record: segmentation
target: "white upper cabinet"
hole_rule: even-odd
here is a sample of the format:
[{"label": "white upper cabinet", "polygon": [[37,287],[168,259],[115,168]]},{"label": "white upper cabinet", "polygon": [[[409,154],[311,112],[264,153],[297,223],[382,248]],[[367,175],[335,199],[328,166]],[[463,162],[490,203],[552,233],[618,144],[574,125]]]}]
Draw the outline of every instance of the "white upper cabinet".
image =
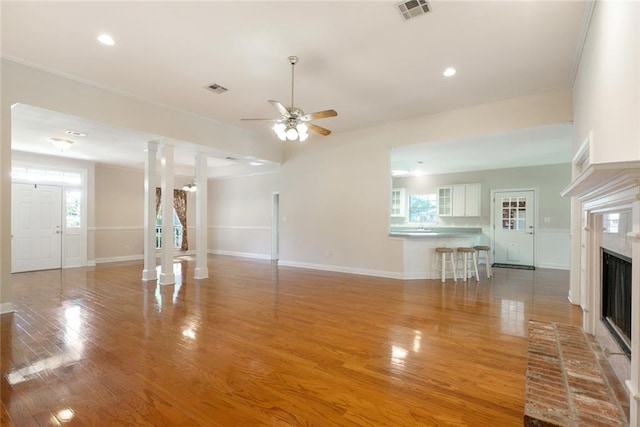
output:
[{"label": "white upper cabinet", "polygon": [[481,198],[481,184],[477,183],[460,184],[442,187],[438,188],[438,210],[439,216],[466,217],[473,217],[480,216]]},{"label": "white upper cabinet", "polygon": [[476,217],[481,215],[481,184],[477,183],[471,184],[465,184],[465,205],[464,216],[472,217]]},{"label": "white upper cabinet", "polygon": [[452,186],[447,186],[438,188],[438,216],[452,216]]},{"label": "white upper cabinet", "polygon": [[393,188],[391,195],[391,211],[390,213],[391,217],[403,217],[406,215],[405,212],[406,197],[404,188]]}]

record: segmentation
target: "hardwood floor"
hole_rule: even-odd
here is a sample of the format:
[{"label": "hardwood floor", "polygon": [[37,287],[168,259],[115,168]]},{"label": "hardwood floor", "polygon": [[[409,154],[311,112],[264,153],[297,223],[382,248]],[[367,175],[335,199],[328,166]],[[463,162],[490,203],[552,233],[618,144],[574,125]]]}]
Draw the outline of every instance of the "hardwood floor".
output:
[{"label": "hardwood floor", "polygon": [[192,278],[194,262],[186,258],[175,264],[179,284],[163,286],[140,281],[142,263],[124,263],[85,268],[13,274],[15,313],[1,316],[2,425],[28,426],[59,425],[247,426],[260,425],[443,425],[497,426],[522,425],[528,319],[536,319],[581,325],[581,310],[567,302],[568,272],[551,270],[532,271],[495,269],[493,279],[474,282],[404,281],[273,266],[270,262],[219,256],[209,257],[210,279],[198,281]]}]

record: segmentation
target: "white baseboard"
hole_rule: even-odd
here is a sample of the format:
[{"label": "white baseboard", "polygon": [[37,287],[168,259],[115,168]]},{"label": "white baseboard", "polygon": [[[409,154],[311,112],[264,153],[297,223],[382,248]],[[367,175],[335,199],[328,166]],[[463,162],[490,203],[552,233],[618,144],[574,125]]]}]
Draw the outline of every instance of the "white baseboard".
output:
[{"label": "white baseboard", "polygon": [[331,265],[325,265],[299,262],[283,260],[279,260],[278,265],[285,266],[309,269],[344,273],[362,275],[379,277],[403,280],[405,278],[403,273],[375,270],[356,268]]},{"label": "white baseboard", "polygon": [[0,303],[0,314],[5,314],[10,313],[15,311],[12,302],[8,302],[6,303]]},{"label": "white baseboard", "polygon": [[540,263],[535,267],[538,268],[550,269],[565,270],[570,270],[570,266],[568,265],[549,263]]},{"label": "white baseboard", "polygon": [[95,261],[96,264],[110,263],[114,262],[133,261],[143,260],[143,255],[130,255],[128,256],[122,256],[110,257],[96,258]]},{"label": "white baseboard", "polygon": [[95,260],[90,260],[87,262],[87,266],[90,267],[95,267],[96,265],[96,260],[94,259]]},{"label": "white baseboard", "polygon": [[[96,258],[93,265],[107,263],[129,261],[133,261],[144,260],[143,254],[137,254],[139,255],[118,256],[114,257],[110,257]],[[174,257],[187,256],[193,256],[197,253],[193,250],[186,251],[174,251]],[[162,254],[160,250],[157,250],[155,257],[156,259],[160,259]],[[88,265],[91,266],[91,264]]]},{"label": "white baseboard", "polygon": [[240,252],[220,250],[208,250],[209,255],[210,254],[223,255],[240,257],[256,259],[261,259],[270,260],[272,255],[268,254],[262,254],[254,253]]}]

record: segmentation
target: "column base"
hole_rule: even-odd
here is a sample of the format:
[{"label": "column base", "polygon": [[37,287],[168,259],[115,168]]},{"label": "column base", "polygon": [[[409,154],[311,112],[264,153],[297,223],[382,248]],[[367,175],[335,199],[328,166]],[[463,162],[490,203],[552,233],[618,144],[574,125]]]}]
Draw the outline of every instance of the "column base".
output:
[{"label": "column base", "polygon": [[152,270],[143,270],[142,275],[142,280],[145,281],[153,281],[157,280],[157,273],[155,268]]},{"label": "column base", "polygon": [[173,273],[160,273],[159,280],[159,284],[174,284],[175,282],[175,274]]},{"label": "column base", "polygon": [[208,268],[195,268],[194,271],[194,278],[197,279],[205,279],[209,277],[208,270]]}]

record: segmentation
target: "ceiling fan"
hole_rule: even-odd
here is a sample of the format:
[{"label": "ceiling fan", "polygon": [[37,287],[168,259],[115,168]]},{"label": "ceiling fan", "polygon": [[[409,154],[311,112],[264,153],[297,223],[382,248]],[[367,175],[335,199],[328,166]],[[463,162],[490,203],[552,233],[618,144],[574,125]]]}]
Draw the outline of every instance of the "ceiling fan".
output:
[{"label": "ceiling fan", "polygon": [[291,102],[290,107],[286,107],[280,102],[273,100],[267,101],[280,113],[280,118],[276,119],[261,119],[245,118],[241,120],[273,121],[277,123],[272,127],[281,140],[298,140],[302,142],[308,138],[307,130],[309,129],[322,135],[326,136],[330,134],[330,130],[309,122],[313,120],[337,116],[337,112],[332,109],[306,114],[299,108],[295,107],[294,102],[294,68],[298,60],[298,56],[289,56],[288,59],[291,65]]}]

